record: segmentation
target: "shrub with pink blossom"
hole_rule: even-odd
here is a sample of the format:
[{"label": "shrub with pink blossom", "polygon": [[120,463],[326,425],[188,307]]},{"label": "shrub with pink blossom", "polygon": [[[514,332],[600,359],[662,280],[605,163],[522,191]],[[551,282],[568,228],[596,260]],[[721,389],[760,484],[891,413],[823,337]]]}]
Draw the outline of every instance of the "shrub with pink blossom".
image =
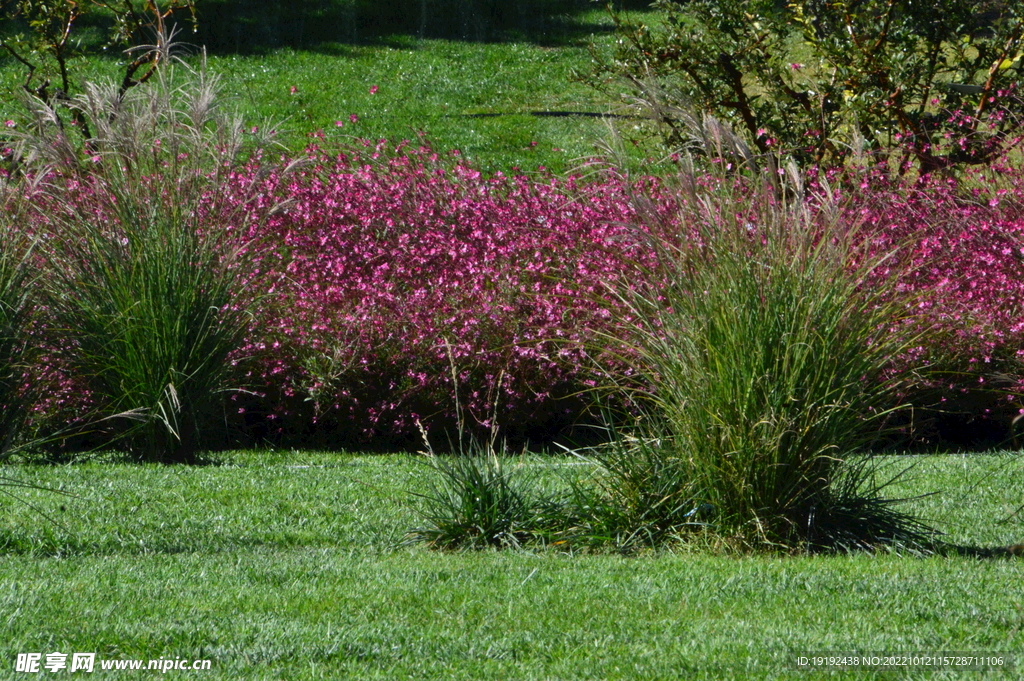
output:
[{"label": "shrub with pink blossom", "polygon": [[960,444],[989,444],[1008,435],[1011,420],[1020,413],[1024,391],[1024,187],[1019,168],[998,166],[958,179],[925,178],[910,186],[899,186],[875,177],[850,186],[849,219],[867,222],[873,229],[876,253],[903,247],[897,264],[905,268],[902,290],[914,294],[917,322],[929,329],[928,341],[899,360],[907,364],[932,367],[933,378],[921,384],[912,400],[937,410],[917,437],[948,439]]},{"label": "shrub with pink blossom", "polygon": [[[265,252],[269,298],[260,317],[261,332],[240,354],[260,356],[258,376],[267,398],[262,406],[281,431],[296,434],[328,433],[331,439],[400,443],[419,438],[418,422],[433,433],[457,427],[481,430],[497,428],[503,436],[518,441],[547,438],[580,419],[591,399],[585,392],[596,384],[587,348],[588,335],[623,312],[603,287],[628,275],[648,256],[636,233],[626,182],[612,178],[586,183],[574,178],[486,177],[458,158],[443,159],[430,148],[404,142],[392,148],[384,140],[335,155],[310,149],[310,164],[289,179],[267,186],[267,202],[287,199],[289,206],[267,222],[265,240],[277,240],[278,248]],[[239,410],[259,408],[250,398],[238,396]]]}]

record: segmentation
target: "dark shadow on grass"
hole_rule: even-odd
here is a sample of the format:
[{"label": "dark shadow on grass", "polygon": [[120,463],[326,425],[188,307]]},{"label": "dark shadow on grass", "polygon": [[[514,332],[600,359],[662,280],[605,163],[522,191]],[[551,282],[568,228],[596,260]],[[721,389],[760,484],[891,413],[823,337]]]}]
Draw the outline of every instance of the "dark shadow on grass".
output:
[{"label": "dark shadow on grass", "polygon": [[[208,0],[200,5],[198,18],[199,30],[188,41],[206,46],[211,53],[258,53],[285,47],[304,50],[332,52],[335,44],[376,45],[413,49],[417,39],[441,39],[486,43],[525,42],[545,47],[555,47],[585,44],[593,34],[613,31],[611,25],[583,22],[578,18],[580,14],[602,7],[591,0],[394,0],[387,2],[372,0],[255,0],[244,3],[229,0]],[[650,0],[616,0],[615,5],[622,9],[641,10],[649,8]]]},{"label": "dark shadow on grass", "polygon": [[[206,0],[197,4],[196,29],[193,33],[187,12],[179,12],[173,20],[182,30],[178,42],[205,47],[210,54],[263,54],[283,47],[344,57],[347,46],[377,46],[414,50],[420,38],[485,43],[530,43],[543,47],[585,46],[592,35],[613,32],[611,23],[586,22],[580,18],[583,13],[601,9],[606,3],[593,0],[371,0]],[[113,22],[110,15],[84,14],[76,23],[82,52],[99,55],[104,36],[109,35]],[[0,36],[28,32],[28,26],[21,20],[0,20]],[[611,0],[618,10],[647,11],[652,0]],[[0,52],[0,64],[11,60],[10,56]]]},{"label": "dark shadow on grass", "polygon": [[[208,0],[200,5],[199,30],[195,41],[216,53],[256,52],[283,47],[312,50],[329,43],[364,44],[401,43],[400,47],[409,47],[408,39],[440,39],[487,43],[498,42],[528,42],[547,47],[584,43],[592,34],[609,32],[611,27],[579,22],[578,15],[601,6],[589,0],[393,0],[389,2],[369,0],[256,0],[247,3],[235,0]],[[615,5],[630,9],[644,9],[650,3],[646,0],[618,0]]]}]

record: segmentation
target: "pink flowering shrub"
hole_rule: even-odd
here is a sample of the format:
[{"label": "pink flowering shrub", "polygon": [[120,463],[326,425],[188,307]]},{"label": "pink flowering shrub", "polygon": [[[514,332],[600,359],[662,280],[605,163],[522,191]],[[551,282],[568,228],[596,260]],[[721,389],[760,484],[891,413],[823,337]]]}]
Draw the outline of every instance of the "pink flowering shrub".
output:
[{"label": "pink flowering shrub", "polygon": [[852,188],[848,219],[868,224],[878,254],[901,249],[892,267],[903,267],[901,290],[909,295],[922,329],[929,329],[919,348],[899,361],[920,367],[932,367],[933,378],[917,386],[916,402],[935,406],[961,423],[982,420],[969,427],[975,435],[940,432],[930,434],[968,441],[986,435],[1005,437],[1009,423],[1020,411],[1024,394],[1024,189],[1019,170],[1000,167],[976,173],[959,182],[929,178],[911,187],[894,187],[890,183],[866,181]]},{"label": "pink flowering shrub", "polygon": [[549,178],[542,181],[499,175],[488,179],[458,159],[445,165],[430,148],[402,143],[393,149],[384,141],[335,156],[311,149],[310,165],[288,179],[268,184],[266,201],[288,200],[287,208],[266,222],[263,280],[268,292],[258,324],[259,333],[239,355],[259,357],[250,377],[266,396],[261,405],[239,394],[238,411],[263,410],[277,431],[308,435],[319,430],[334,441],[355,439],[394,444],[420,438],[417,423],[434,432],[458,426],[485,432],[496,426],[500,435],[516,441],[545,439],[582,417],[591,398],[583,392],[596,384],[587,350],[588,334],[605,327],[621,311],[603,287],[631,273],[647,256],[637,234],[626,182],[609,178],[595,183]]}]

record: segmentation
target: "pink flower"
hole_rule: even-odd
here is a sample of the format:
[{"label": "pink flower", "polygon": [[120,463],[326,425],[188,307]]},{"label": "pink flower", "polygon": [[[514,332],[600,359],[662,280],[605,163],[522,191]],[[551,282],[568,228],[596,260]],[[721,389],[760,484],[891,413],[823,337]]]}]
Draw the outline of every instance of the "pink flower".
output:
[{"label": "pink flower", "polygon": [[9,128],[11,128],[16,127],[17,123],[13,120],[8,120],[4,122],[4,125]]},{"label": "pink flower", "polygon": [[336,127],[338,127],[340,128],[344,126],[344,122],[340,120],[336,120],[335,123]]},{"label": "pink flower", "polygon": [[353,113],[354,114],[350,114],[349,118],[352,123],[356,123],[359,119],[357,114]]},{"label": "pink flower", "polygon": [[378,86],[377,85],[373,85],[369,90],[369,94],[373,95],[374,93],[375,95],[378,90]]},{"label": "pink flower", "polygon": [[297,92],[297,87],[293,85],[294,86],[291,86],[289,91],[291,95],[295,95]]}]

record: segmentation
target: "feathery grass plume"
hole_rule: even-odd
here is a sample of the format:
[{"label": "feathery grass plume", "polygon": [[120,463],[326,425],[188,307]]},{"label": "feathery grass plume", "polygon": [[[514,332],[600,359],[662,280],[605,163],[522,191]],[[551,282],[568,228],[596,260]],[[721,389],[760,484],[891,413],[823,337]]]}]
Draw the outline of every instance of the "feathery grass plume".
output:
[{"label": "feathery grass plume", "polygon": [[906,323],[909,307],[896,295],[897,273],[872,277],[890,257],[871,255],[869,235],[837,218],[840,213],[827,195],[809,199],[794,165],[779,174],[771,164],[765,173],[702,175],[684,171],[678,180],[678,217],[669,224],[648,210],[646,227],[660,263],[632,287],[615,289],[634,321],[608,342],[640,380],[618,379],[618,387],[631,391],[647,418],[641,438],[618,445],[625,450],[605,461],[610,500],[653,540],[689,521],[694,512],[722,538],[746,546],[859,545],[917,539],[921,534],[881,498],[879,487],[864,488],[869,467],[848,466],[848,457],[865,452],[895,404],[894,395],[904,377],[893,371],[891,360],[920,342],[920,330]]},{"label": "feathery grass plume", "polygon": [[[755,173],[760,170],[760,157],[743,138],[735,133],[728,124],[707,112],[700,112],[679,89],[666,89],[649,73],[642,77],[629,75],[625,78],[632,90],[632,94],[625,100],[625,106],[660,129],[671,157],[675,160],[688,161],[692,155],[727,163],[731,161]],[[619,150],[611,149],[615,162],[625,167],[628,157]],[[609,149],[608,140],[598,144],[604,156]],[[612,143],[619,141],[614,128],[609,120]]]},{"label": "feathery grass plume", "polygon": [[[40,158],[48,164],[35,170],[48,181],[38,206],[49,231],[50,304],[69,343],[68,362],[102,410],[106,431],[138,458],[163,461],[192,461],[214,419],[231,374],[230,353],[241,345],[250,318],[242,288],[242,253],[253,247],[244,234],[253,217],[249,200],[226,190],[241,159],[242,137],[240,122],[217,107],[216,81],[202,66],[195,71],[180,63],[160,71],[157,83],[120,94],[115,86],[90,85],[69,105],[83,110],[95,123],[96,136],[81,150],[85,156]],[[61,130],[37,124],[33,148],[46,148],[46,133],[62,136]]]},{"label": "feathery grass plume", "polygon": [[35,282],[31,260],[35,241],[25,228],[24,219],[25,208],[20,187],[15,181],[0,177],[0,461],[4,460],[20,445],[25,426],[38,396],[38,387],[27,378],[38,349],[30,336],[36,309],[34,297]]}]

